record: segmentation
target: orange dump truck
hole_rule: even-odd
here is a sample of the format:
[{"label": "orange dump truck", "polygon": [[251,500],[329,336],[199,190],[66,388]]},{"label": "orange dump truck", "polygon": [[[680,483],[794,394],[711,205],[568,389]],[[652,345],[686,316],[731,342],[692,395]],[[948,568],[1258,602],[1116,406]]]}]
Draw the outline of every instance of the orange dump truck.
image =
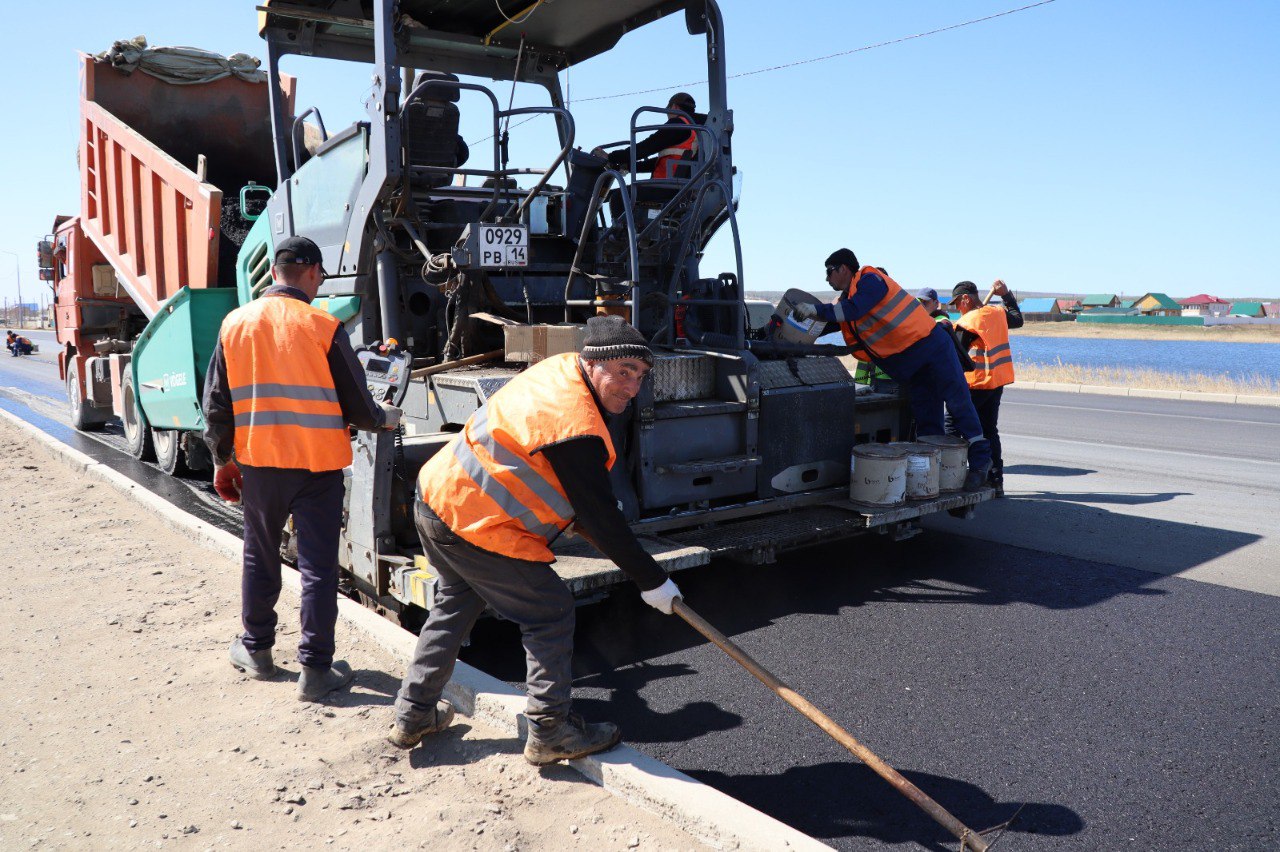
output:
[{"label": "orange dump truck", "polygon": [[[248,211],[276,182],[266,75],[251,68],[220,74],[216,63],[229,61],[196,50],[192,68],[208,62],[210,80],[180,84],[143,64],[131,68],[114,52],[99,58],[82,53],[79,132],[80,215],[57,217],[51,246],[41,248],[55,286],[59,366],[76,428],[95,429],[119,416],[131,451],[139,459],[156,452],[163,468],[202,467],[199,403],[204,371],[222,317],[237,304],[236,254],[253,217]],[[156,376],[139,373],[143,344],[155,351]],[[291,97],[292,79],[281,80],[287,102]],[[164,51],[145,51],[149,55],[184,56]]]}]

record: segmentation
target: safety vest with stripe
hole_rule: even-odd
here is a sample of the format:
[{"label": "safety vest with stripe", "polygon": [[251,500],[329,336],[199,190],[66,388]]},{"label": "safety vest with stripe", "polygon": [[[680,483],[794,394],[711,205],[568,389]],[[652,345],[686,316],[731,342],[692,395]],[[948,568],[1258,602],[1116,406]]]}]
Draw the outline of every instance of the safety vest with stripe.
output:
[{"label": "safety vest with stripe", "polygon": [[570,439],[595,435],[603,440],[608,453],[607,468],[613,467],[616,456],[607,426],[578,363],[578,354],[566,353],[545,359],[510,381],[469,418],[462,431],[424,465],[418,479],[419,492],[426,503],[456,535],[483,550],[522,560],[552,562],[550,543],[572,522],[575,512],[542,449]]},{"label": "safety vest with stripe", "polygon": [[975,370],[964,373],[971,389],[990,390],[1013,383],[1015,378],[1011,351],[1009,343],[1008,321],[1004,308],[984,305],[963,315],[957,323],[960,327],[977,335],[969,348],[969,354],[975,365]]},{"label": "safety vest with stripe", "polygon": [[[876,275],[883,279],[887,287],[885,296],[860,318],[851,323],[841,321],[839,324],[847,345],[852,347],[865,346],[873,350],[878,358],[899,353],[930,334],[935,322],[915,297],[908,293],[891,278],[874,267],[866,266],[860,269],[850,284],[844,297],[852,298],[862,277],[869,274]],[[860,348],[853,353],[858,360],[869,361],[870,357]]]},{"label": "safety vest with stripe", "polygon": [[[891,377],[878,367],[868,361],[859,361],[855,368],[854,379],[855,383],[867,385],[871,384],[873,380],[886,381],[892,381]],[[933,317],[935,324],[942,324],[950,322],[949,316],[943,315]]]},{"label": "safety vest with stripe", "polygon": [[[652,177],[656,179],[671,178],[676,176],[676,168],[678,163],[685,159],[686,151],[691,156],[696,155],[698,150],[697,132],[690,132],[689,136],[679,144],[663,149],[659,153],[659,158],[653,170]],[[676,115],[677,119],[687,125],[692,125],[691,121],[683,115]]]},{"label": "safety vest with stripe", "polygon": [[301,300],[286,296],[264,296],[230,313],[222,323],[220,334],[234,416],[234,448],[237,461],[251,466],[302,469],[319,472],[343,469],[353,461],[350,439],[327,360],[339,320]]}]

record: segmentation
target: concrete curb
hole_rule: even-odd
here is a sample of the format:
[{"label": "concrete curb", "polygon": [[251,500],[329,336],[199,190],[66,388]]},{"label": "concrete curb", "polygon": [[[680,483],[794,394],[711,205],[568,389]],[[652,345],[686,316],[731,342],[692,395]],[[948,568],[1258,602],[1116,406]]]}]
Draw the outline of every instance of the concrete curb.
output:
[{"label": "concrete curb", "polygon": [[[668,820],[714,848],[760,850],[825,850],[831,847],[624,744],[607,753],[569,762],[574,769],[612,794]],[[147,509],[165,524],[193,537],[194,541],[237,563],[241,558],[242,540],[182,511],[120,473],[42,431],[1,407],[0,417],[35,439],[60,461],[76,471],[100,479]],[[477,718],[512,736],[524,735],[524,695],[506,683],[460,661],[444,694],[462,714]],[[350,599],[339,597],[339,616],[392,654],[403,665],[410,661],[417,638]],[[296,598],[301,594],[300,579],[295,571],[284,571],[283,586]]]},{"label": "concrete curb", "polygon": [[1234,404],[1280,407],[1280,396],[1270,396],[1182,391],[1045,382],[1027,382],[1019,381],[1010,387],[1018,388],[1059,392],[1166,399]]}]

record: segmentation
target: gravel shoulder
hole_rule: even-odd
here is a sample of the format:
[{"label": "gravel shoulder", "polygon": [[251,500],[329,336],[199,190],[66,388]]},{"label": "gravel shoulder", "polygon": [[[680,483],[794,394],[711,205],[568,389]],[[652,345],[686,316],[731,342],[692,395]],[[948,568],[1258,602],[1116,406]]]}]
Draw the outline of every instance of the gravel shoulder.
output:
[{"label": "gravel shoulder", "polygon": [[295,700],[297,601],[283,595],[276,660],[285,672],[265,683],[246,679],[228,665],[225,650],[239,628],[239,566],[166,526],[104,484],[85,481],[8,423],[0,421],[0,509],[6,516],[3,550],[7,581],[0,590],[0,745],[8,765],[0,771],[0,849],[161,847],[178,842],[191,848],[479,849],[705,849],[693,836],[595,786],[564,765],[537,770],[521,759],[519,742],[462,715],[451,729],[407,753],[384,743],[401,666],[377,645],[339,620],[338,652],[358,673],[352,689],[318,705]]}]

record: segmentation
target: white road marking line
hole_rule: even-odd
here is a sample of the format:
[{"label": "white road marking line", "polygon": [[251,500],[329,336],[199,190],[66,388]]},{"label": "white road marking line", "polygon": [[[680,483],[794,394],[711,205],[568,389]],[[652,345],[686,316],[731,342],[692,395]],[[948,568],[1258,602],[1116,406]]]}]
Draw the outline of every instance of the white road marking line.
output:
[{"label": "white road marking line", "polygon": [[1072,411],[1086,411],[1130,415],[1136,415],[1185,419],[1205,420],[1220,423],[1232,423],[1276,427],[1280,427],[1280,423],[1257,420],[1240,420],[1203,416],[1137,411],[1122,409],[1112,409],[1049,404],[1007,401],[1002,401],[1002,407],[1006,407],[1011,405],[1029,407],[1042,407],[1058,409],[1068,409]]},{"label": "white road marking line", "polygon": [[1006,437],[1046,442],[1095,447],[1104,447],[1166,455],[1172,455],[1204,460],[1237,461],[1246,462],[1252,465],[1264,465],[1280,467],[1280,462],[1263,460],[1255,457],[1240,457],[1187,452],[1121,444],[1108,443],[1097,441],[1079,441],[1024,434],[1012,433],[1001,431],[1002,439]]}]

